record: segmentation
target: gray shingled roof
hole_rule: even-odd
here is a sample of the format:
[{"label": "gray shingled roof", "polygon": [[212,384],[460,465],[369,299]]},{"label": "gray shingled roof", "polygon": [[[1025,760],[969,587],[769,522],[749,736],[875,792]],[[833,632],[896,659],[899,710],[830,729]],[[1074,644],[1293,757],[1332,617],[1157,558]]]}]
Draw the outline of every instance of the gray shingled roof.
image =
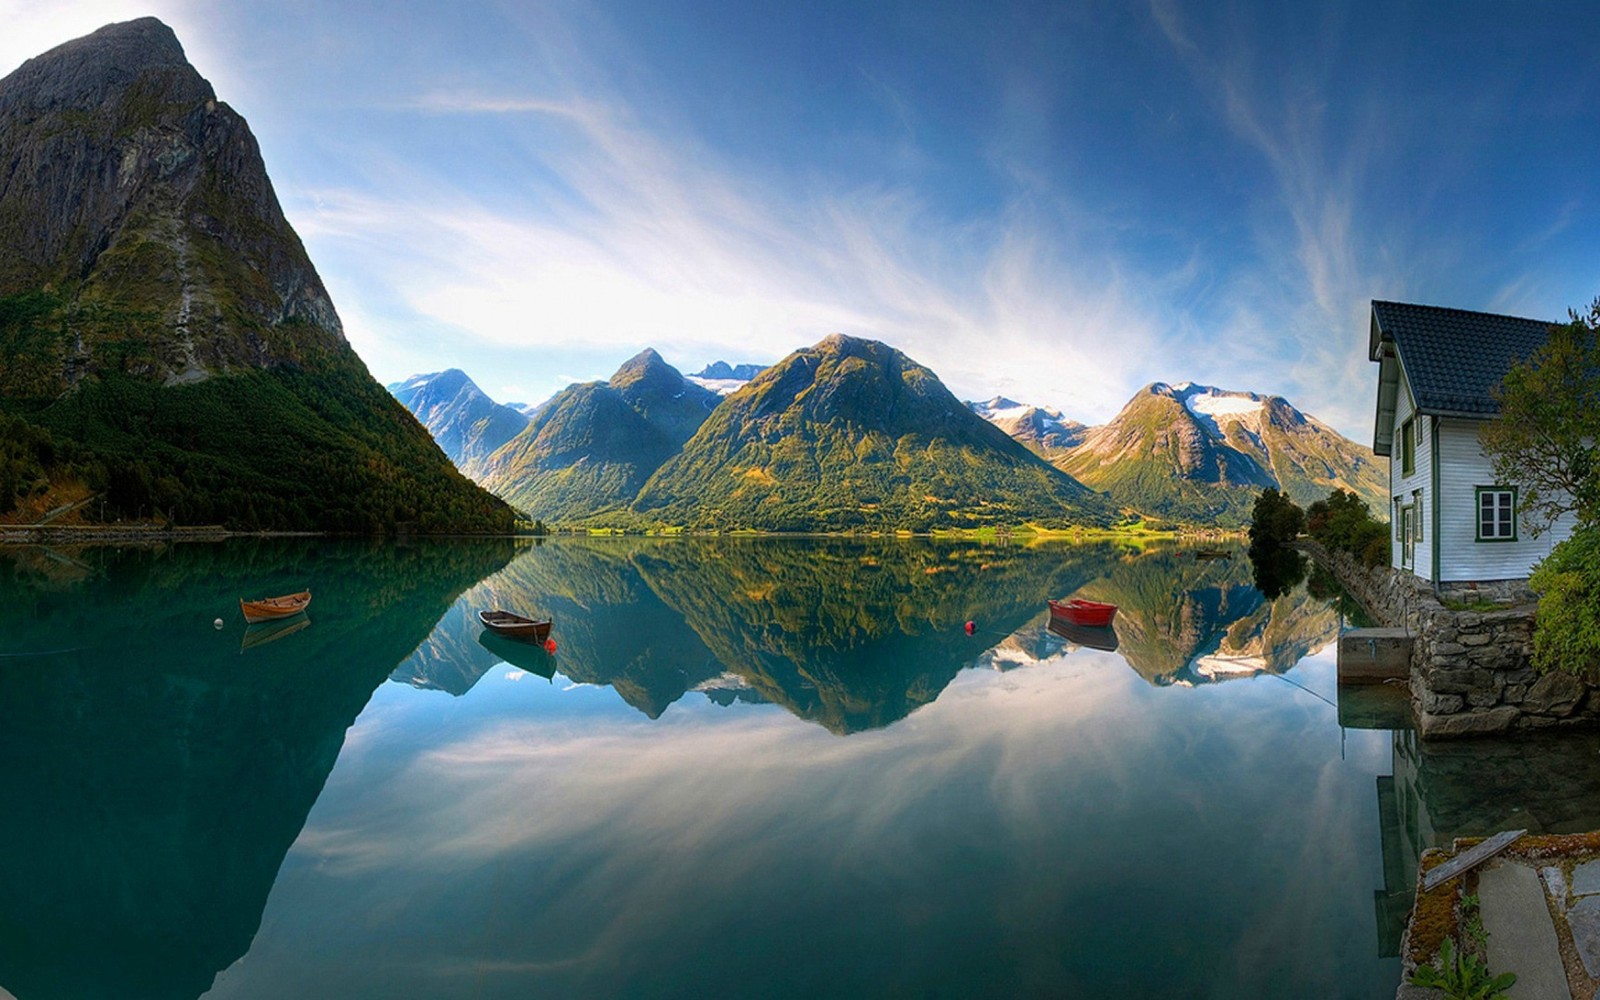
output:
[{"label": "gray shingled roof", "polygon": [[1455,309],[1373,300],[1369,352],[1371,360],[1380,360],[1382,343],[1394,342],[1419,411],[1442,416],[1491,417],[1499,410],[1491,394],[1513,363],[1526,357],[1546,341],[1552,322]]}]

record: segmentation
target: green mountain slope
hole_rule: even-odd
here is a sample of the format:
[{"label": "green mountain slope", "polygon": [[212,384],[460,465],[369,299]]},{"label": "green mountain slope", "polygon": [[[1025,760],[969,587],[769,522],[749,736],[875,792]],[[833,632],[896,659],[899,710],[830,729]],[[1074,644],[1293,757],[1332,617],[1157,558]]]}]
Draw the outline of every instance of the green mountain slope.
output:
[{"label": "green mountain slope", "polygon": [[190,66],[170,29],[152,17],[109,26],[30,60],[0,82],[0,304],[0,428],[9,444],[0,451],[0,514],[23,518],[39,498],[103,494],[107,516],[159,513],[176,521],[224,523],[234,527],[368,531],[407,526],[423,530],[507,530],[512,511],[458,474],[416,421],[376,383],[345,340],[334,308],[302,245],[282,214],[249,127]]},{"label": "green mountain slope", "polygon": [[1248,523],[1254,497],[1267,485],[1281,489],[1303,505],[1325,497],[1334,487],[1356,491],[1382,516],[1387,487],[1384,469],[1370,450],[1348,440],[1279,397],[1224,391],[1185,382],[1173,387],[1157,382],[1139,392],[1109,424],[1089,429],[1079,444],[1053,460],[1057,466],[1093,488],[1107,491],[1119,506],[1177,521],[1233,527]]},{"label": "green mountain slope", "polygon": [[836,334],[781,361],[726,398],[681,450],[654,473],[633,508],[649,522],[708,528],[778,530],[927,529],[1035,522],[1052,525],[1108,523],[1112,513],[1105,500],[1036,457],[958,401],[930,371],[884,344]]},{"label": "green mountain slope", "polygon": [[688,381],[653,350],[647,350],[622,365],[609,381],[570,385],[545,404],[527,427],[495,452],[467,468],[476,479],[507,501],[548,522],[572,522],[625,511],[651,474],[683,445],[719,403],[720,396]]}]

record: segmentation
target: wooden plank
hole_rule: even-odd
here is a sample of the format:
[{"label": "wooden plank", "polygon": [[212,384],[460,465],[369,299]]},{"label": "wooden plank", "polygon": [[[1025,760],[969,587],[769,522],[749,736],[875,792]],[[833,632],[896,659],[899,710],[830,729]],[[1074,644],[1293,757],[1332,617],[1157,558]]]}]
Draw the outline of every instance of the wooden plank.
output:
[{"label": "wooden plank", "polygon": [[1504,850],[1528,831],[1523,830],[1503,831],[1465,851],[1459,855],[1427,872],[1424,876],[1422,884],[1423,891],[1430,891],[1438,885],[1471,869]]}]

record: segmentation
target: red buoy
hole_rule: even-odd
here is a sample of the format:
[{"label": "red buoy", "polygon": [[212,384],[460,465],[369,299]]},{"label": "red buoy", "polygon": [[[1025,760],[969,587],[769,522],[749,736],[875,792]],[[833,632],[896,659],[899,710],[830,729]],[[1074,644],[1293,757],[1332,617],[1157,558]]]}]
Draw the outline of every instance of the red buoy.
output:
[{"label": "red buoy", "polygon": [[968,635],[971,635],[975,633],[975,622],[969,619],[965,624],[965,630]]},{"label": "red buoy", "polygon": [[554,639],[547,639],[544,645],[545,650],[549,653],[553,653],[557,650],[557,645]]}]

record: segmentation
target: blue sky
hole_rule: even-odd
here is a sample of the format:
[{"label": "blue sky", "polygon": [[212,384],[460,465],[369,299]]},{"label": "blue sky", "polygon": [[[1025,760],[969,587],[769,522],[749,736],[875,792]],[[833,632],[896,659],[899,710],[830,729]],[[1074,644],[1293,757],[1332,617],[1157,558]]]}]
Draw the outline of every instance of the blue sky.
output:
[{"label": "blue sky", "polygon": [[153,13],[174,27],[196,67],[253,126],[285,211],[307,244],[357,349],[380,381],[460,366],[496,399],[538,402],[569,381],[603,377],[647,345],[687,372],[715,359],[769,363],[834,331],[886,340],[935,370],[962,399],[1002,394],[1103,423],[1145,382],[1183,380],[1281,394],[1360,441],[1370,442],[1375,370],[1365,357],[1367,301],[1380,297],[1557,319],[1600,294],[1600,58],[1592,53],[1593,5],[1477,3],[1071,3],[457,2],[0,2],[0,70],[107,22]]}]

